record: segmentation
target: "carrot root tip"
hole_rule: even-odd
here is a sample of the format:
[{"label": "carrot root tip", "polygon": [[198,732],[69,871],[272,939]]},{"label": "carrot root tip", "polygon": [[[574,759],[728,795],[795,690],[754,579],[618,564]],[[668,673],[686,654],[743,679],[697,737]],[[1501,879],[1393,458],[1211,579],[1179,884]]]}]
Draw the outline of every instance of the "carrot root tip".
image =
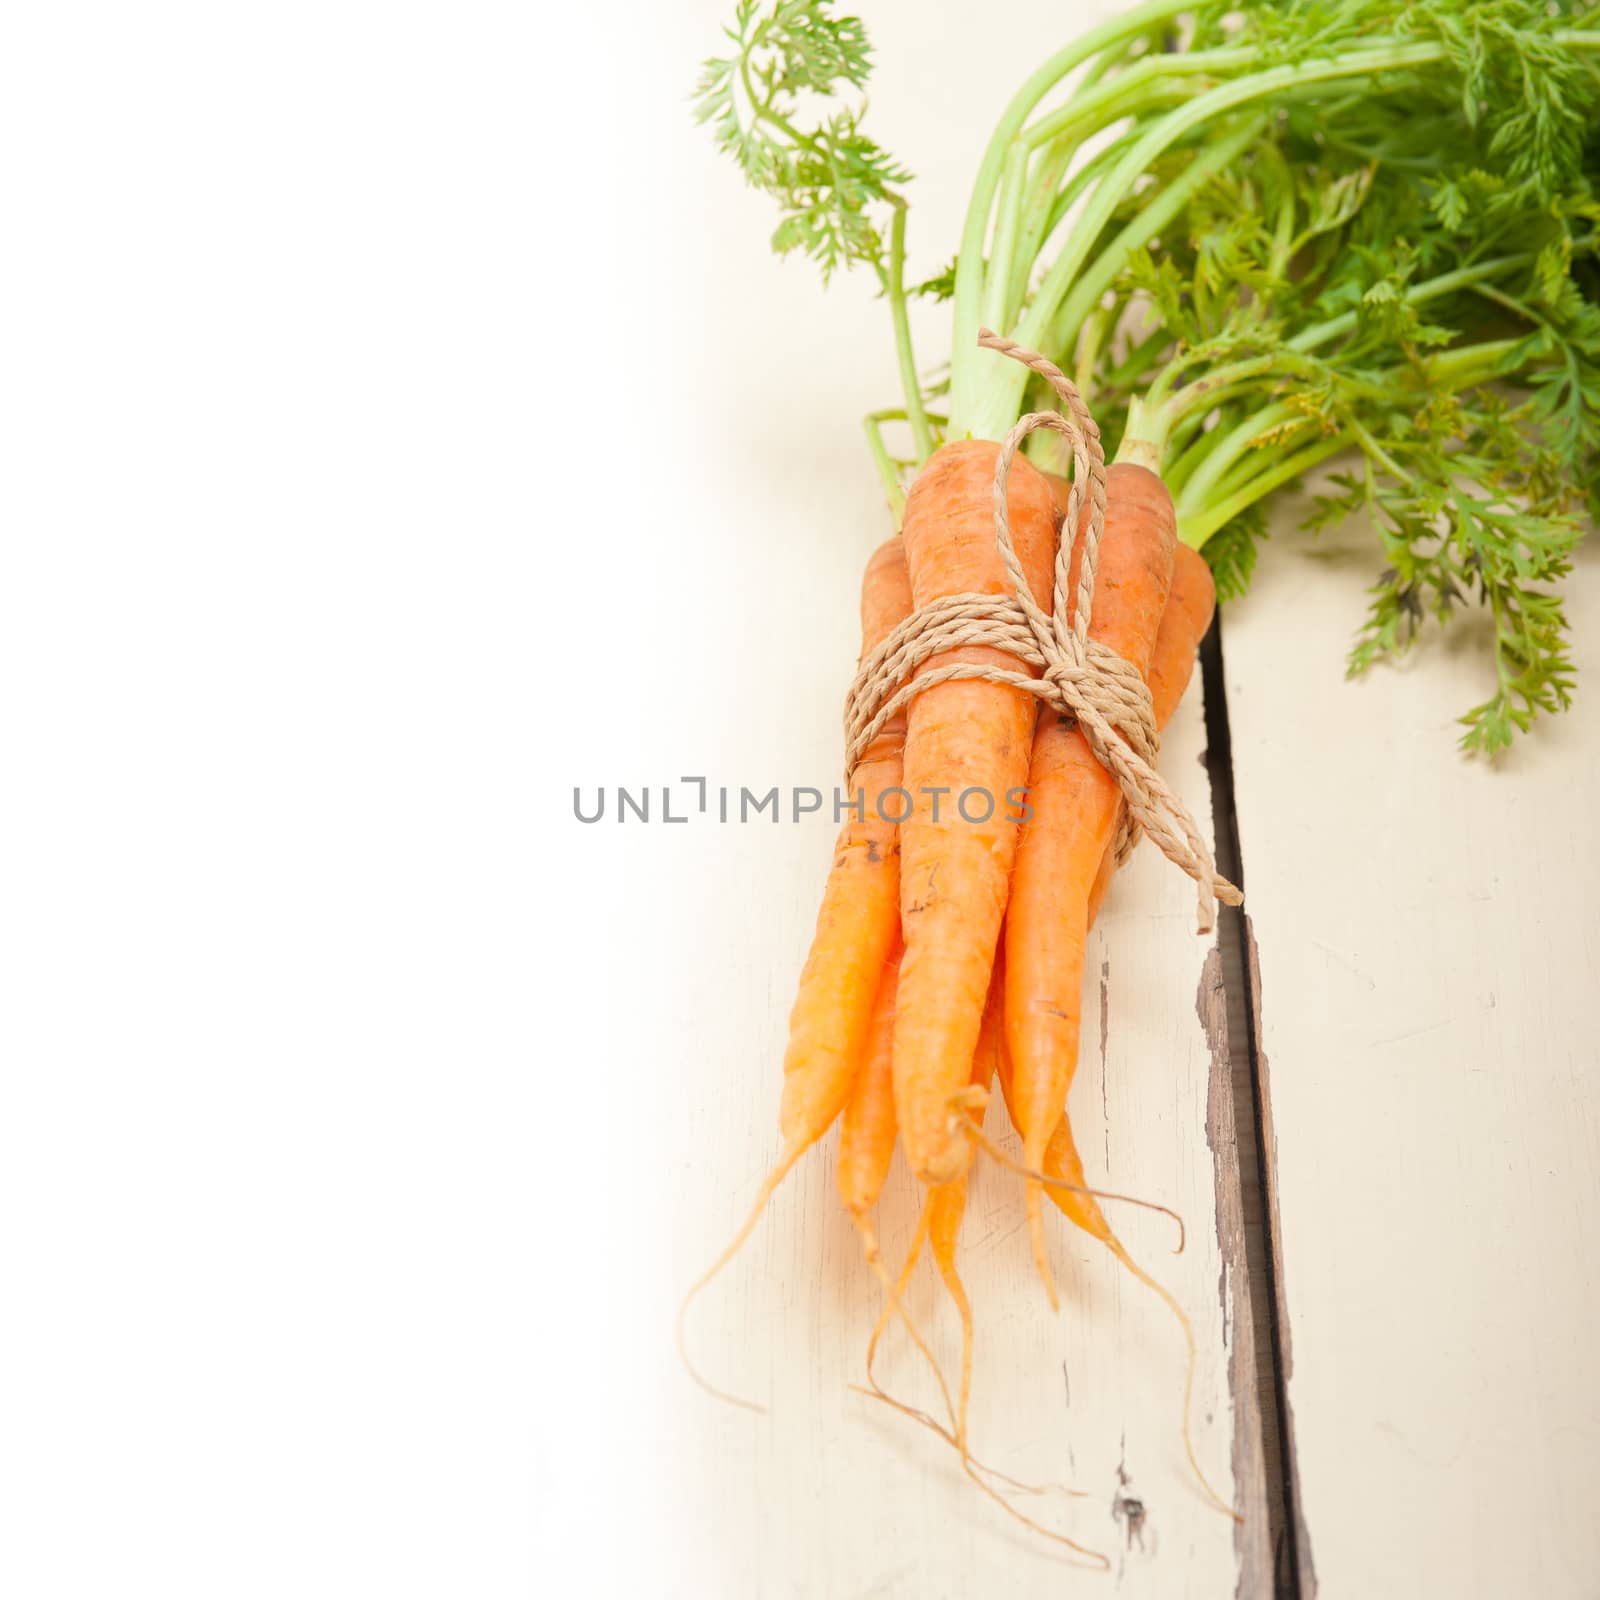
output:
[{"label": "carrot root tip", "polygon": [[701,1388],[717,1400],[763,1415],[767,1409],[756,1402],[731,1394],[712,1383],[697,1369],[688,1352],[686,1331],[688,1311],[699,1295],[728,1265],[754,1230],[774,1193],[809,1145],[809,1141],[796,1141],[789,1144],[762,1183],[747,1216],[725,1249],[689,1288],[680,1301],[675,1322],[675,1337],[678,1356],[688,1376]]},{"label": "carrot root tip", "polygon": [[1059,1313],[1060,1301],[1048,1256],[1042,1208],[1042,1185],[1030,1179],[1028,1183],[1026,1200],[1027,1216],[1036,1268],[1053,1313]]}]

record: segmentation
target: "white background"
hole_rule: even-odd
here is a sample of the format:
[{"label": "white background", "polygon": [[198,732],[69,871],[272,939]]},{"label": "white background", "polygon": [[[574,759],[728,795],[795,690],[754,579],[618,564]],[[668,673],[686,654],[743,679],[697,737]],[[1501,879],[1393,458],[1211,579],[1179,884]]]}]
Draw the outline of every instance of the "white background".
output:
[{"label": "white background", "polygon": [[[0,1590],[12,1596],[669,1593],[686,1546],[672,1462],[673,1205],[716,1159],[713,1106],[679,1091],[686,1071],[769,1075],[827,848],[827,827],[735,836],[656,828],[624,840],[572,822],[571,785],[713,777],[828,783],[791,752],[828,746],[852,655],[855,574],[886,521],[857,433],[859,414],[895,395],[886,315],[862,280],[821,292],[810,266],[771,261],[768,210],[689,123],[688,92],[726,6],[61,5],[12,9],[0,45],[4,566],[0,579],[4,1104],[0,1127]],[[872,113],[881,138],[924,177],[912,230],[918,269],[943,265],[978,149],[1028,53],[1077,32],[1099,10],[1007,4],[985,13],[989,55],[966,50],[967,7],[869,6],[882,61]],[[730,955],[757,925],[774,930],[767,1034],[738,1040],[718,1020]],[[771,607],[794,620],[781,655],[767,645]],[[936,352],[944,320],[930,308],[918,322]]]}]

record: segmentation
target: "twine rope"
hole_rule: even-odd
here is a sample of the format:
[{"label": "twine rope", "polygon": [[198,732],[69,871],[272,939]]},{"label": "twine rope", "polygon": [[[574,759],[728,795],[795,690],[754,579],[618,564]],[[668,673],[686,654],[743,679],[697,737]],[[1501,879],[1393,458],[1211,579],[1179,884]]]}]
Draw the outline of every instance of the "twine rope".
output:
[{"label": "twine rope", "polygon": [[[952,680],[992,682],[1034,695],[1060,714],[1073,719],[1096,759],[1116,781],[1126,803],[1115,852],[1120,867],[1144,833],[1196,884],[1200,933],[1213,928],[1216,901],[1235,906],[1243,899],[1237,888],[1217,873],[1212,855],[1190,813],[1154,768],[1159,745],[1150,692],[1139,669],[1089,635],[1106,500],[1105,459],[1098,428],[1072,381],[1043,356],[984,329],[978,344],[1016,360],[1046,379],[1065,409],[1025,414],[1008,433],[997,455],[993,490],[996,544],[1011,591],[1006,594],[957,593],[917,609],[860,663],[845,705],[846,773],[850,773],[885,726],[919,693]],[[1029,433],[1048,427],[1067,439],[1074,463],[1063,538],[1057,544],[1051,613],[1036,604],[1016,553],[1009,524],[1008,481],[1015,453]],[[1005,650],[1035,674],[972,662],[945,665],[913,677],[923,662],[946,651],[975,645]],[[1082,543],[1076,597],[1068,597],[1073,547]]]}]

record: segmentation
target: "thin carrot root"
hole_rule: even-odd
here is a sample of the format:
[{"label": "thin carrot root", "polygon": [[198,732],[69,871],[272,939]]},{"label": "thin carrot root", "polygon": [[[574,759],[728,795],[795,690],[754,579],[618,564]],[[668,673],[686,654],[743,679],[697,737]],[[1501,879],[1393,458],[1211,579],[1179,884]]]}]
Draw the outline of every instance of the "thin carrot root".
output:
[{"label": "thin carrot root", "polygon": [[873,1367],[877,1348],[890,1316],[896,1314],[927,1236],[929,1223],[928,1209],[925,1204],[898,1280],[886,1293],[886,1299],[869,1340],[866,1357],[866,1369],[868,1380],[874,1390],[881,1391],[873,1374]]},{"label": "thin carrot root", "polygon": [[1199,1484],[1214,1507],[1237,1523],[1243,1523],[1243,1516],[1217,1492],[1199,1464],[1193,1441],[1191,1424],[1193,1388],[1197,1362],[1197,1348],[1191,1321],[1170,1291],[1135,1262],[1114,1234],[1108,1234],[1106,1245],[1124,1267],[1163,1301],[1177,1319],[1185,1341],[1186,1361],[1182,1418],[1182,1438],[1189,1466]]},{"label": "thin carrot root", "polygon": [[[891,1315],[898,1316],[917,1350],[928,1364],[940,1388],[947,1412],[954,1425],[956,1417],[942,1370],[902,1301],[927,1232],[926,1208],[897,1282],[891,1282],[883,1265],[875,1232],[865,1215],[853,1218],[862,1235],[866,1262],[878,1278],[884,1290],[884,1304],[869,1341],[866,1364],[871,1393],[898,1406],[879,1385],[873,1371],[876,1350]],[[925,1421],[937,1431],[943,1432],[932,1419],[908,1407],[901,1407]]]},{"label": "thin carrot root", "polygon": [[[1077,1227],[1104,1245],[1131,1274],[1155,1293],[1175,1316],[1186,1343],[1186,1364],[1181,1436],[1189,1466],[1207,1499],[1227,1516],[1243,1521],[1215,1490],[1200,1467],[1192,1438],[1192,1397],[1197,1355],[1192,1325],[1174,1296],[1133,1260],[1096,1204],[1079,1204],[1056,1196],[1056,1204]],[[1082,1169],[1067,1119],[1063,1116],[1053,1134],[1046,1163],[1058,1172],[1064,1170],[1082,1176]]]},{"label": "thin carrot root", "polygon": [[[1080,1490],[1026,1483],[988,1466],[970,1453],[967,1420],[971,1383],[973,1340],[970,1302],[954,1264],[954,1246],[965,1198],[965,1178],[929,1192],[897,1281],[891,1284],[879,1258],[876,1237],[864,1212],[853,1212],[869,1260],[884,1286],[885,1302],[869,1340],[866,1364],[869,1387],[851,1386],[861,1393],[886,1405],[924,1427],[958,1452],[964,1474],[988,1497],[1024,1526],[1103,1567],[1110,1565],[1104,1556],[1028,1518],[995,1485],[1002,1484],[1019,1494],[1040,1495],[1054,1488],[1067,1495],[1081,1497]],[[931,1238],[939,1271],[961,1317],[963,1332],[962,1377],[958,1404],[953,1407],[944,1375],[902,1303],[923,1246]],[[877,1348],[891,1316],[898,1315],[937,1379],[950,1426],[885,1391],[873,1371]],[[970,1084],[960,1097],[963,1106],[981,1111],[988,1099],[982,1082]],[[989,1076],[979,1061],[974,1068],[981,1078]]]},{"label": "thin carrot root", "polygon": [[[983,1132],[981,1124],[973,1118],[963,1104],[962,1113],[979,1148],[1005,1168],[1049,1190],[1074,1193],[1105,1201],[1127,1204],[1162,1214],[1171,1219],[1178,1228],[1179,1240],[1172,1254],[1182,1254],[1186,1245],[1186,1229],[1181,1215],[1166,1205],[1133,1195],[1097,1189],[1065,1180],[1014,1159]],[[969,1090],[950,1098],[953,1105],[961,1105]]]},{"label": "thin carrot root", "polygon": [[686,1318],[692,1303],[732,1260],[754,1230],[773,1194],[810,1144],[796,1142],[787,1148],[762,1184],[745,1220],[725,1249],[702,1275],[688,1289],[680,1302],[675,1321],[675,1338],[678,1355],[686,1372],[703,1389],[716,1399],[763,1415],[767,1409],[762,1405],[720,1389],[700,1373],[689,1356],[686,1337]]},{"label": "thin carrot root", "polygon": [[869,1341],[867,1356],[867,1377],[873,1391],[881,1398],[914,1415],[922,1417],[938,1432],[944,1432],[932,1419],[892,1399],[880,1386],[873,1371],[873,1362],[881,1335],[891,1314],[899,1317],[914,1345],[932,1370],[952,1426],[956,1425],[957,1416],[943,1372],[903,1303],[903,1297],[928,1230],[929,1205],[925,1204],[912,1245],[898,1281],[892,1284],[880,1260],[872,1264],[885,1292],[885,1303]]},{"label": "thin carrot root", "polygon": [[[866,1366],[869,1388],[851,1387],[880,1400],[929,1428],[967,1456],[964,1442],[966,1398],[970,1385],[970,1349],[964,1351],[963,1386],[959,1411],[952,1401],[941,1369],[905,1309],[902,1301],[923,1246],[934,1225],[934,1194],[928,1195],[898,1280],[892,1285],[880,1263],[875,1266],[885,1291],[885,1303],[869,1341]],[[951,1427],[946,1428],[924,1412],[893,1397],[879,1384],[873,1369],[877,1347],[890,1315],[898,1314],[916,1346],[935,1374]],[[981,1469],[1029,1493],[1045,1492],[1037,1486],[1027,1485],[985,1466]]]},{"label": "thin carrot root", "polygon": [[[976,1487],[1010,1516],[1032,1531],[1067,1548],[1093,1562],[1102,1570],[1109,1570],[1110,1562],[1102,1553],[1085,1546],[1029,1517],[986,1479],[993,1478],[1008,1485],[1020,1493],[1035,1495],[1048,1492],[1047,1488],[1023,1483],[988,1467],[967,1451],[953,1433],[930,1416],[877,1388],[867,1389],[852,1384],[853,1390],[885,1404],[929,1429],[959,1452],[963,1471]],[[1062,1490],[1067,1494],[1082,1498],[1080,1491]]]},{"label": "thin carrot root", "polygon": [[981,1491],[1010,1516],[1024,1526],[1043,1537],[1061,1545],[1095,1564],[1098,1570],[1110,1571],[1110,1560],[1101,1552],[1081,1544],[1065,1535],[1049,1528],[1028,1516],[991,1485],[983,1480],[974,1469],[975,1463],[963,1456],[963,1468],[967,1476]]},{"label": "thin carrot root", "polygon": [[[968,1454],[968,1418],[973,1369],[974,1325],[970,1301],[956,1267],[955,1253],[967,1198],[967,1175],[977,1148],[967,1136],[965,1118],[951,1117],[949,1130],[952,1147],[963,1151],[959,1175],[934,1187],[929,1193],[930,1237],[936,1266],[960,1319],[962,1343],[957,1442],[965,1464]],[[992,971],[968,1085],[958,1098],[980,1119],[986,1110],[1001,1044],[1003,990]]]},{"label": "thin carrot root", "polygon": [[1026,1191],[1026,1212],[1036,1269],[1044,1288],[1052,1313],[1059,1312],[1060,1302],[1047,1252],[1042,1205],[1042,1187],[1030,1179]]},{"label": "thin carrot root", "polygon": [[[989,1465],[968,1451],[965,1460],[972,1468],[1020,1495],[1040,1496],[1055,1493],[1070,1498],[1081,1499],[1090,1497],[1088,1492],[1057,1483],[1039,1484],[1025,1482]],[[935,1434],[953,1448],[959,1449],[958,1441],[951,1429],[920,1409],[898,1399],[881,1388],[849,1384],[850,1391],[886,1405],[917,1422]]]},{"label": "thin carrot root", "polygon": [[1090,1492],[1055,1482],[1036,1484],[1025,1482],[989,1466],[969,1453],[968,1459],[971,1464],[990,1478],[1002,1483],[1015,1493],[1021,1495],[1041,1496],[1048,1494],[1058,1494],[1066,1498],[1079,1499],[1091,1498]]},{"label": "thin carrot root", "polygon": [[[963,1374],[959,1410],[952,1406],[948,1387],[933,1355],[916,1330],[901,1301],[924,1243],[934,1227],[934,1203],[940,1191],[933,1191],[926,1201],[897,1283],[891,1284],[880,1262],[875,1264],[885,1288],[886,1301],[869,1342],[867,1360],[869,1387],[851,1385],[851,1389],[886,1405],[929,1430],[958,1452],[964,1473],[984,1495],[1028,1529],[1109,1570],[1109,1560],[1101,1554],[1030,1518],[1010,1501],[989,1479],[1008,1486],[1017,1493],[1039,1496],[1053,1487],[1061,1487],[1061,1493],[1081,1498],[1081,1493],[1060,1486],[1031,1485],[988,1466],[970,1453],[966,1438],[966,1408],[971,1374],[971,1309],[958,1275],[954,1272],[953,1254],[938,1265],[963,1321]],[[883,1390],[872,1370],[877,1347],[890,1315],[899,1314],[921,1353],[935,1372],[951,1427]]]},{"label": "thin carrot root", "polygon": [[877,1268],[881,1266],[881,1252],[875,1229],[869,1216],[863,1214],[859,1215],[852,1213],[852,1220],[861,1239],[865,1262],[870,1267]]},{"label": "thin carrot root", "polygon": [[933,1213],[930,1219],[930,1235],[935,1262],[946,1289],[957,1310],[962,1332],[962,1353],[955,1441],[964,1459],[968,1456],[968,1416],[974,1354],[974,1325],[970,1302],[955,1263],[955,1246],[966,1198],[966,1179],[962,1178],[933,1190],[927,1202]]}]

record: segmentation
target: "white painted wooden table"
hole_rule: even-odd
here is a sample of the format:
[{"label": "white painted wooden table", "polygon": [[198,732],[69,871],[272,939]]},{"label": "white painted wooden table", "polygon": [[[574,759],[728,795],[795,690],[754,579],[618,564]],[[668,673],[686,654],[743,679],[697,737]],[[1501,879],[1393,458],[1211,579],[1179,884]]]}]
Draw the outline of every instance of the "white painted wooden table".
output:
[{"label": "white painted wooden table", "polygon": [[1600,1366],[1591,1332],[1600,1316],[1600,1044],[1591,1013],[1600,978],[1600,845],[1595,834],[1600,783],[1600,546],[1580,551],[1570,607],[1584,692],[1570,716],[1546,725],[1493,770],[1453,756],[1454,716],[1486,695],[1492,667],[1472,621],[1363,684],[1339,683],[1339,654],[1375,566],[1370,544],[1353,525],[1306,546],[1273,548],[1252,594],[1225,616],[1227,696],[1249,913],[1259,953],[1261,1038],[1273,1122],[1298,1496],[1320,1595],[1586,1596],[1600,1593]]},{"label": "white painted wooden table", "polygon": [[[829,854],[830,823],[611,835],[605,863],[630,914],[608,929],[615,957],[644,972],[630,1006],[607,1018],[613,1056],[640,1064],[629,1155],[660,1199],[606,1235],[628,1252],[626,1413],[611,1442],[637,1463],[616,1538],[637,1540],[653,1592],[698,1596],[1273,1595],[1392,1597],[1600,1594],[1600,1368],[1589,1335],[1600,1311],[1594,1226],[1600,1139],[1592,1000],[1600,967],[1594,815],[1600,729],[1587,701],[1493,772],[1457,757],[1450,716],[1480,694],[1485,662],[1469,630],[1360,686],[1341,682],[1344,649],[1378,558],[1356,528],[1309,545],[1281,530],[1266,550],[1256,592],[1226,615],[1223,648],[1240,847],[1258,956],[1259,1052],[1240,1033],[1245,987],[1194,934],[1188,886],[1147,847],[1117,885],[1090,950],[1084,1054],[1071,1105],[1091,1177],[1174,1205],[1190,1222],[1188,1253],[1174,1259],[1160,1219],[1120,1212],[1127,1241],[1190,1310],[1200,1344],[1195,1437],[1204,1466],[1248,1513],[1239,1530],[1207,1507],[1188,1478],[1178,1438],[1182,1345],[1164,1308],[1087,1242],[1053,1230],[1065,1306],[1052,1318],[1031,1274],[1016,1180],[990,1166],[975,1178],[963,1257],[978,1316],[974,1448],[1017,1476],[1070,1482],[1084,1497],[1040,1501],[1040,1515],[1112,1558],[1110,1578],[1076,1570],[976,1495],[937,1441],[852,1391],[878,1301],[834,1194],[831,1143],[791,1178],[750,1247],[695,1310],[692,1345],[716,1381],[767,1406],[759,1417],[712,1403],[675,1370],[662,1333],[675,1295],[737,1221],[773,1153],[783,1028]],[[809,266],[769,258],[767,209],[688,127],[664,127],[661,95],[627,113],[650,122],[662,207],[697,230],[665,266],[680,315],[651,351],[682,403],[665,425],[675,450],[646,455],[702,514],[690,553],[696,590],[657,592],[647,527],[624,609],[639,620],[668,605],[673,687],[654,687],[645,645],[631,661],[641,685],[623,780],[829,785],[837,762],[836,710],[854,658],[854,596],[862,559],[888,528],[854,420],[895,393],[884,309],[860,280],[819,291]],[[881,138],[917,171],[912,251],[954,237],[976,147],[1014,84],[1014,59],[971,53],[899,0],[865,8],[881,60],[872,113]],[[1235,1079],[1248,1099],[1253,1062],[1265,1078],[1271,1239],[1245,1238],[1240,1215],[1257,1188],[1253,1142],[1234,1157]],[[1201,819],[1213,814],[1199,676],[1164,743],[1163,766]],[[999,36],[1055,42],[1112,7],[1013,4],[993,18]],[[712,49],[721,3],[656,20],[651,49],[689,59]],[[1586,554],[1572,592],[1587,685],[1600,676],[1600,563]],[[946,1302],[921,1278],[910,1304],[948,1365],[957,1348]],[[905,1243],[915,1198],[898,1161],[884,1207],[890,1254]],[[885,1369],[897,1390],[930,1401],[917,1365],[894,1340]],[[948,338],[941,311],[917,308],[927,358]],[[614,1460],[594,1445],[595,1494],[617,1496]],[[1286,1478],[1298,1537],[1274,1553]],[[586,1495],[553,1467],[574,1509]],[[1278,1441],[1280,1387],[1293,1433]]]}]

